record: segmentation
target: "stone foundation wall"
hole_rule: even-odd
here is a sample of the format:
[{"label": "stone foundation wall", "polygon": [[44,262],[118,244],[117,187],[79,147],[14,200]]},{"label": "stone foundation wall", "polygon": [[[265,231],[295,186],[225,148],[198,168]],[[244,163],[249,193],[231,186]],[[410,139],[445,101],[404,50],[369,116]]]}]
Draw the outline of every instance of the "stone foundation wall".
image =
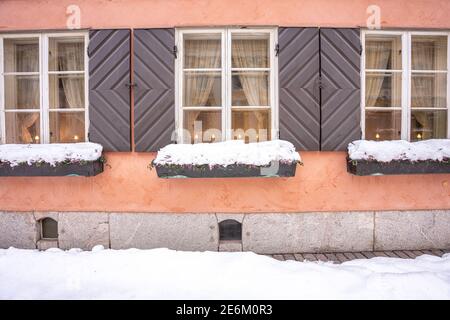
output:
[{"label": "stone foundation wall", "polygon": [[[253,214],[249,213],[237,214],[177,214],[82,212],[0,212],[0,248],[11,247],[33,249],[44,249],[57,246],[62,249],[79,248],[90,250],[95,244],[114,249],[137,248],[147,249],[163,247],[180,250],[206,251],[250,251],[269,254],[273,253],[362,251],[383,250],[450,249],[450,210],[434,210],[432,211],[409,211],[325,212],[283,214],[277,213]],[[242,223],[242,241],[219,241],[219,232],[218,223],[227,219],[232,219]],[[58,240],[40,240],[39,220],[49,216],[58,222]]]}]

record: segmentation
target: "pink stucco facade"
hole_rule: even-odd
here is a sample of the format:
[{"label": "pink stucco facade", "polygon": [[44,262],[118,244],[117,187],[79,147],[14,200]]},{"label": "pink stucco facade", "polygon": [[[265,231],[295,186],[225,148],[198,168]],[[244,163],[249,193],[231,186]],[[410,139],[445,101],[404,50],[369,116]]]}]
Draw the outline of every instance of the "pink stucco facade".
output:
[{"label": "pink stucco facade", "polygon": [[[304,166],[297,168],[296,178],[182,179],[158,179],[155,172],[146,168],[155,154],[130,152],[132,153],[106,153],[108,165],[101,175],[91,178],[58,177],[52,178],[0,178],[0,210],[29,211],[115,211],[138,212],[283,212],[383,210],[450,209],[450,175],[416,175],[369,177],[353,176],[346,172],[345,152],[303,152]],[[66,28],[66,7],[73,3],[81,8],[81,28],[123,28],[243,25],[365,27],[368,5],[373,4],[380,6],[382,28],[450,29],[450,1],[446,0],[341,0],[337,1],[323,0],[253,0],[249,1],[235,0],[64,0],[58,1],[36,0],[1,0],[0,5],[0,32],[27,30],[32,31]]]}]

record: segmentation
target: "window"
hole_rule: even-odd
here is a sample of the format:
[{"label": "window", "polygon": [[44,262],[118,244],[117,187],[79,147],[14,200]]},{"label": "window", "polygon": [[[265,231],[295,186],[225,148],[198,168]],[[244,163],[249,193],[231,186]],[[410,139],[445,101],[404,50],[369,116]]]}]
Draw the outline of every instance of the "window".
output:
[{"label": "window", "polygon": [[43,219],[39,220],[40,232],[40,239],[43,240],[53,240],[58,238],[58,224],[56,220],[47,217]]},{"label": "window", "polygon": [[85,33],[72,33],[66,34],[57,33],[51,34],[7,35],[0,36],[0,75],[0,143],[53,143],[80,142],[86,140],[87,124],[87,78],[86,74],[87,66],[86,50],[88,39]]},{"label": "window", "polygon": [[449,33],[443,32],[410,32],[380,31],[364,31],[363,36],[364,49],[363,56],[363,96],[362,103],[364,138],[368,140],[390,140],[401,139],[415,141],[424,139],[443,138],[449,137],[448,119],[449,93],[448,68],[449,60]]},{"label": "window", "polygon": [[176,71],[177,83],[176,88],[178,140],[185,143],[210,142],[234,139],[240,139],[249,142],[270,140],[277,137],[276,86],[275,75],[276,65],[275,52],[276,32],[272,29],[244,29],[177,30],[177,45],[179,53],[176,63]]},{"label": "window", "polygon": [[239,222],[235,220],[231,219],[226,219],[228,220],[221,221],[219,224],[219,241],[236,240],[242,240],[242,224]]}]

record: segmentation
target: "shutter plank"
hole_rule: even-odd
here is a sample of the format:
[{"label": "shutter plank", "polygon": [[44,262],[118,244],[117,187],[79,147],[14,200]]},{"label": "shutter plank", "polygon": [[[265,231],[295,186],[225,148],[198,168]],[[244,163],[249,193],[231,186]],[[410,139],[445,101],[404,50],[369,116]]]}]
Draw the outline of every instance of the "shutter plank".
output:
[{"label": "shutter plank", "polygon": [[318,84],[319,74],[319,28],[279,28],[279,46],[280,50],[279,55],[279,122],[280,138],[292,142],[297,149],[307,151],[319,150],[320,138],[320,114],[319,97],[320,93]]},{"label": "shutter plank", "polygon": [[360,72],[360,33],[359,29],[337,29],[326,28],[320,29],[321,57],[321,72],[323,87],[321,91],[321,150],[326,151],[346,151],[349,143],[353,141],[361,138],[360,117],[361,113],[360,108],[360,87],[361,83]]},{"label": "shutter plank", "polygon": [[89,62],[89,140],[101,144],[105,151],[131,151],[130,130],[130,94],[129,89],[126,85],[130,80],[130,30],[110,30],[91,30],[89,34],[90,39],[88,48]]},{"label": "shutter plank", "polygon": [[140,152],[158,151],[162,147],[172,142],[172,135],[175,129],[175,105],[174,88],[175,84],[174,73],[174,61],[173,48],[175,44],[174,33],[174,29],[138,29],[134,31],[134,74],[136,86],[135,88],[134,107],[135,151]]}]

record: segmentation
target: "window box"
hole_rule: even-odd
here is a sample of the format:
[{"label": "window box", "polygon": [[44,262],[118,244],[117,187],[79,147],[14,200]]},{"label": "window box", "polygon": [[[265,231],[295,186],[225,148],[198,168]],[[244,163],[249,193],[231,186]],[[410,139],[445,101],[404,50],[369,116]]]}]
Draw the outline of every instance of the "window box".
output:
[{"label": "window box", "polygon": [[291,177],[295,176],[296,168],[297,163],[287,163],[273,162],[273,168],[279,167],[274,172],[270,171],[269,166],[259,166],[236,164],[225,166],[215,166],[211,167],[207,165],[196,166],[190,165],[183,166],[179,165],[155,165],[158,177],[163,178],[216,178],[239,177]]},{"label": "window box", "polygon": [[450,173],[450,159],[443,161],[435,161],[429,160],[412,162],[414,161],[403,160],[399,161],[399,160],[389,162],[385,162],[362,160],[352,160],[347,157],[347,171],[352,174],[360,176],[377,175],[388,175],[411,174],[429,174]]},{"label": "window box", "polygon": [[0,176],[84,176],[88,177],[97,175],[103,171],[104,164],[102,159],[94,161],[84,161],[68,163],[59,163],[54,166],[48,163],[31,163],[33,164],[23,163],[13,167],[12,167],[7,163],[0,163]]},{"label": "window box", "polygon": [[301,158],[291,143],[279,140],[265,142],[244,144],[243,141],[237,140],[224,142],[209,144],[175,144],[169,145],[161,149],[158,153],[157,158],[152,161],[150,168],[155,167],[158,177],[163,178],[215,178],[238,177],[295,177],[296,165],[301,163]]},{"label": "window box", "polygon": [[80,143],[76,144],[67,144],[11,145],[0,145],[0,176],[94,176],[102,172],[104,167],[104,159],[102,156],[102,146],[94,143]]},{"label": "window box", "polygon": [[423,174],[435,174],[450,173],[450,140],[442,139],[437,139],[411,143],[403,140],[394,141],[355,141],[349,145],[349,154],[347,158],[347,171],[352,174],[360,176],[375,175]]}]

